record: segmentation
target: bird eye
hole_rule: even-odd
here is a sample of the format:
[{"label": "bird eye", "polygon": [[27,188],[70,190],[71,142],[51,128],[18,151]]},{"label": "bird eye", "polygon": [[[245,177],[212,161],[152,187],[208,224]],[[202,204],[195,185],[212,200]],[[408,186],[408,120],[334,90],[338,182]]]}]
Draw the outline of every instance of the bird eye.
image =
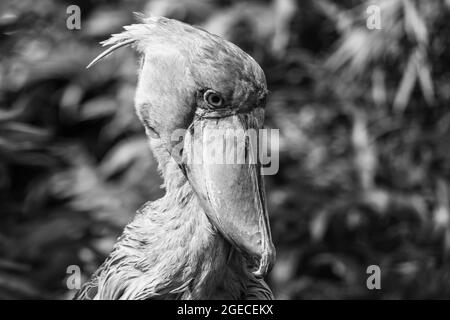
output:
[{"label": "bird eye", "polygon": [[209,105],[213,107],[218,108],[222,107],[222,106],[224,102],[222,97],[217,93],[211,90],[207,90],[204,95],[204,99]]}]

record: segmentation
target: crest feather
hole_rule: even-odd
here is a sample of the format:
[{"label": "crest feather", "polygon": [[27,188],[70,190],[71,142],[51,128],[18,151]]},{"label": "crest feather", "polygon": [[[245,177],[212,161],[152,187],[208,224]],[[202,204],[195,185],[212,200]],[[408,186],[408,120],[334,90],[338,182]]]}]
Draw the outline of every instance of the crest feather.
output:
[{"label": "crest feather", "polygon": [[149,36],[150,32],[150,28],[152,24],[156,24],[160,19],[159,17],[146,17],[140,13],[134,13],[136,17],[141,23],[124,26],[125,31],[116,34],[112,34],[110,38],[101,42],[100,42],[104,48],[106,46],[112,46],[100,54],[90,62],[86,68],[90,68],[102,59],[110,54],[116,50],[122,47],[136,43],[144,39]]},{"label": "crest feather", "polygon": [[135,42],[135,40],[134,39],[130,39],[116,44],[104,51],[99,55],[92,61],[87,65],[86,69],[90,68],[103,58],[119,48],[130,44]]}]

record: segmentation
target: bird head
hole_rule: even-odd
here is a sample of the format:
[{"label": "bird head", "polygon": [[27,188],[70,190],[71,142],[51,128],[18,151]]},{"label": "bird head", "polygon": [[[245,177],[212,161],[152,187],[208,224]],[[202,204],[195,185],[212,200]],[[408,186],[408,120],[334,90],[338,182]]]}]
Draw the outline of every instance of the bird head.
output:
[{"label": "bird head", "polygon": [[160,17],[142,18],[142,23],[126,26],[124,32],[114,35],[102,44],[110,47],[96,58],[88,67],[120,47],[131,45],[141,54],[142,59],[135,99],[135,107],[149,137],[159,140],[165,149],[176,162],[192,187],[212,225],[239,251],[254,263],[256,275],[264,276],[274,261],[275,252],[271,237],[263,183],[257,151],[259,139],[258,130],[263,127],[265,100],[267,92],[265,76],[259,65],[248,55],[232,43],[198,28],[170,19]]}]

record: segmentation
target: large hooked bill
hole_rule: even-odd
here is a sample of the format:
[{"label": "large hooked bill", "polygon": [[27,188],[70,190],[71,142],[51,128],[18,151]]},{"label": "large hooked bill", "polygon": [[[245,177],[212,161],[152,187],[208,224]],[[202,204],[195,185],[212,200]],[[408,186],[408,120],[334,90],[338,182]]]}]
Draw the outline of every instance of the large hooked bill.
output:
[{"label": "large hooked bill", "polygon": [[272,241],[266,202],[264,183],[258,156],[259,137],[258,132],[262,125],[263,109],[257,108],[248,113],[236,114],[220,118],[212,118],[196,117],[184,138],[182,157],[181,162],[189,181],[199,198],[202,206],[210,221],[229,242],[246,257],[255,266],[254,275],[263,277],[270,269],[275,259],[275,250]]}]

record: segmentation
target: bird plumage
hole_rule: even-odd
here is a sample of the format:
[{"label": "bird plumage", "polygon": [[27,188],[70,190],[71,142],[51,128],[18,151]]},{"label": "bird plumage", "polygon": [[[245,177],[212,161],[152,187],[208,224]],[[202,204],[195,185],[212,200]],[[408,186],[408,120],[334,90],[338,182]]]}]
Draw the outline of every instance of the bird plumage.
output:
[{"label": "bird plumage", "polygon": [[[235,246],[211,219],[211,208],[201,201],[199,190],[193,187],[189,167],[177,160],[172,151],[171,133],[179,128],[192,128],[192,122],[200,121],[194,113],[205,102],[197,96],[206,88],[213,88],[221,92],[230,109],[239,112],[254,112],[249,108],[262,107],[261,102],[267,93],[264,74],[257,64],[237,47],[204,31],[170,19],[153,17],[144,19],[143,23],[128,26],[125,32],[113,36],[103,43],[114,47],[98,58],[94,63],[121,46],[133,44],[145,58],[139,74],[139,79],[135,102],[138,115],[144,125],[161,172],[166,190],[165,196],[157,201],[145,204],[138,212],[134,220],[125,229],[108,258],[76,295],[76,299],[273,299],[272,293],[262,278],[251,272],[251,263],[241,249]],[[268,235],[262,240],[270,242],[270,229]],[[248,116],[240,116],[241,121],[247,121]],[[262,221],[256,228],[265,227]],[[265,209],[259,205],[259,210]]]},{"label": "bird plumage", "polygon": [[133,222],[128,225],[109,256],[93,277],[77,294],[76,299],[273,299],[272,293],[263,279],[256,278],[247,268],[245,259],[219,234],[209,222],[189,184],[181,173],[175,161],[157,150],[163,151],[156,141],[153,141],[153,150],[160,155],[159,162],[164,176],[167,193],[162,199],[146,203],[138,212]]}]

